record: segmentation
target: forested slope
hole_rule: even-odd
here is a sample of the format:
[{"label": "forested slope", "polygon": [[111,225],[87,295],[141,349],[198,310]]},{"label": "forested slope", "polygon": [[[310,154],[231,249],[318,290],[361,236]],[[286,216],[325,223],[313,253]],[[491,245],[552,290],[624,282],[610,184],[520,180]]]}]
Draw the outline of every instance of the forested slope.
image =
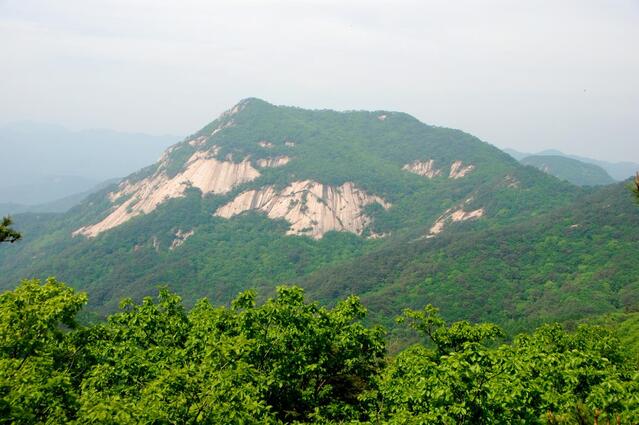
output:
[{"label": "forested slope", "polygon": [[627,183],[620,183],[584,195],[572,205],[509,225],[485,222],[480,226],[459,226],[438,238],[400,241],[380,248],[351,263],[321,270],[301,282],[311,297],[326,300],[352,293],[359,294],[377,321],[398,314],[402,305],[416,307],[425,302],[437,305],[448,320],[496,321],[510,329],[520,329],[555,320],[566,321],[613,311],[636,310],[639,297],[639,264],[633,254],[639,250],[637,207]]},{"label": "forested slope", "polygon": [[228,304],[237,292],[253,287],[266,297],[280,283],[301,284],[312,298],[328,304],[348,294],[360,294],[371,311],[369,321],[389,325],[403,307],[433,303],[447,319],[491,320],[510,329],[529,329],[546,320],[570,320],[633,307],[637,290],[636,267],[627,253],[637,249],[637,213],[623,184],[599,189],[580,188],[521,164],[496,148],[464,132],[427,125],[406,114],[386,111],[356,111],[342,112],[275,106],[258,99],[246,99],[182,142],[168,149],[158,162],[97,193],[65,214],[24,214],[13,217],[24,239],[11,247],[0,246],[0,288],[10,289],[22,278],[55,276],[90,294],[89,311],[102,315],[115,310],[120,299],[128,296],[138,300],[165,284],[183,296],[188,307],[203,296],[218,304]]}]

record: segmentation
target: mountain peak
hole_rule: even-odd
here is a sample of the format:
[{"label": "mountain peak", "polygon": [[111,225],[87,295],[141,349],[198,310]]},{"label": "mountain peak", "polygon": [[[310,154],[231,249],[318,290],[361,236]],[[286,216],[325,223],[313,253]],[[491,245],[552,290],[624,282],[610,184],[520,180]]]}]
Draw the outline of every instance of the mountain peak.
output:
[{"label": "mountain peak", "polygon": [[[422,218],[425,229],[452,204],[438,206],[437,193],[453,190],[456,195],[467,194],[454,202],[464,202],[471,198],[473,185],[465,186],[462,181],[474,181],[484,175],[498,173],[500,181],[512,174],[516,165],[495,148],[461,131],[429,126],[403,113],[383,111],[355,111],[309,110],[292,107],[277,107],[261,99],[252,97],[243,99],[196,133],[166,150],[157,163],[123,180],[117,189],[105,194],[109,207],[93,219],[74,229],[73,234],[94,237],[139,216],[151,214],[168,200],[186,198],[192,189],[200,190],[201,197],[211,201],[210,216],[233,221],[236,215],[261,213],[272,219],[282,219],[290,224],[286,234],[303,235],[319,239],[328,231],[343,231],[366,237],[393,233],[392,225],[381,226],[376,218],[401,214],[394,206],[408,201],[401,195],[409,184],[412,192],[423,191],[423,202],[434,205],[429,218]],[[486,205],[467,205],[477,211]],[[408,202],[408,210],[419,204]],[[413,215],[422,216],[422,212],[414,211]],[[485,217],[491,214],[487,207]]]},{"label": "mountain peak", "polygon": [[248,97],[241,99],[237,104],[237,105],[242,104],[246,105],[251,104],[263,104],[271,106],[275,106],[270,103],[260,98],[256,97]]},{"label": "mountain peak", "polygon": [[277,108],[277,106],[270,103],[262,99],[255,97],[248,97],[242,99],[224,113],[222,115],[229,113],[233,115],[244,110],[246,108],[258,108],[262,107],[271,108]]}]

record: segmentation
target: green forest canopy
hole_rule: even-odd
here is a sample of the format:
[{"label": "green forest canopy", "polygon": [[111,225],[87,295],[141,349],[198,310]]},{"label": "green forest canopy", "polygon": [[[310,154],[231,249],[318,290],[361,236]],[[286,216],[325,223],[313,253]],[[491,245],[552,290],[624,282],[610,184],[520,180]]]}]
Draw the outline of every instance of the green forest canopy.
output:
[{"label": "green forest canopy", "polygon": [[569,333],[557,324],[545,324],[532,333],[519,335],[509,343],[503,343],[504,332],[494,324],[445,323],[433,306],[406,311],[400,320],[420,333],[422,340],[393,357],[386,355],[383,329],[361,324],[366,311],[356,296],[347,297],[330,309],[306,302],[301,288],[279,286],[276,296],[257,306],[254,292],[241,292],[229,307],[215,307],[203,298],[188,312],[178,296],[163,288],[155,299],[148,297],[138,304],[124,300],[119,311],[105,322],[83,326],[75,320],[88,298],[52,278],[42,284],[36,280],[23,281],[16,289],[0,295],[0,418],[2,423],[209,423],[353,423],[418,424],[541,423],[592,423],[594,418],[632,424],[639,422],[639,372],[636,361],[611,330],[598,326],[583,325]]}]

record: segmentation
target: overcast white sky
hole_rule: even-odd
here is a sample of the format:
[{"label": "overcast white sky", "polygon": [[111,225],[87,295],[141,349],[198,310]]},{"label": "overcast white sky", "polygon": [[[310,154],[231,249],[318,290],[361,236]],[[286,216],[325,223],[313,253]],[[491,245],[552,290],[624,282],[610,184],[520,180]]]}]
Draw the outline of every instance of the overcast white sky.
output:
[{"label": "overcast white sky", "polygon": [[190,135],[243,97],[260,97],[272,103],[314,108],[399,110],[410,113],[426,123],[462,129],[498,146],[530,151],[552,148],[606,160],[639,160],[639,0],[529,0],[382,1],[284,0],[279,1],[145,0],[0,0],[0,124],[27,119],[60,124],[74,129],[101,128],[159,134]]}]

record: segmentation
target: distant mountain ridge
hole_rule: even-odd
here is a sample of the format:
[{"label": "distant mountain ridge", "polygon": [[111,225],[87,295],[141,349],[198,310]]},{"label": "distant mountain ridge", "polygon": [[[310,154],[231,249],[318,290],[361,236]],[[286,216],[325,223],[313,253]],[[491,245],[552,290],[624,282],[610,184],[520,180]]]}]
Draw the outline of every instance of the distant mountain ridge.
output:
[{"label": "distant mountain ridge", "polygon": [[561,179],[580,186],[594,186],[611,184],[616,181],[602,168],[596,165],[587,163],[563,156],[551,155],[532,155],[523,158],[519,161],[523,164],[533,166],[545,172]]},{"label": "distant mountain ridge", "polygon": [[[120,179],[111,179],[93,186],[86,190],[59,198],[49,202],[33,205],[29,205],[10,203],[0,203],[0,216],[14,215],[21,213],[62,213],[66,212],[73,207],[79,204],[90,195],[112,184],[116,183]],[[70,188],[64,188],[65,191]]]},{"label": "distant mountain ridge", "polygon": [[520,152],[513,149],[506,148],[502,150],[507,153],[517,160],[521,160],[525,157],[532,156],[560,156],[580,161],[585,163],[597,165],[603,169],[616,181],[623,181],[634,175],[639,169],[639,164],[637,163],[627,161],[619,162],[609,162],[576,155],[566,154],[560,151],[551,149],[538,152],[536,154]]},{"label": "distant mountain ridge", "polygon": [[54,175],[40,174],[36,171],[28,176],[26,171],[22,171],[23,175],[16,175],[0,180],[0,200],[4,203],[10,203],[18,205],[29,206],[41,205],[50,203],[74,194],[86,192],[97,185],[100,181],[76,175]]},{"label": "distant mountain ridge", "polygon": [[65,197],[89,190],[101,182],[112,178],[125,176],[158,158],[161,152],[168,146],[179,139],[174,136],[156,136],[107,130],[94,130],[72,131],[60,126],[30,122],[20,122],[0,126],[0,151],[7,160],[0,171],[0,202],[33,206],[52,202]]}]

